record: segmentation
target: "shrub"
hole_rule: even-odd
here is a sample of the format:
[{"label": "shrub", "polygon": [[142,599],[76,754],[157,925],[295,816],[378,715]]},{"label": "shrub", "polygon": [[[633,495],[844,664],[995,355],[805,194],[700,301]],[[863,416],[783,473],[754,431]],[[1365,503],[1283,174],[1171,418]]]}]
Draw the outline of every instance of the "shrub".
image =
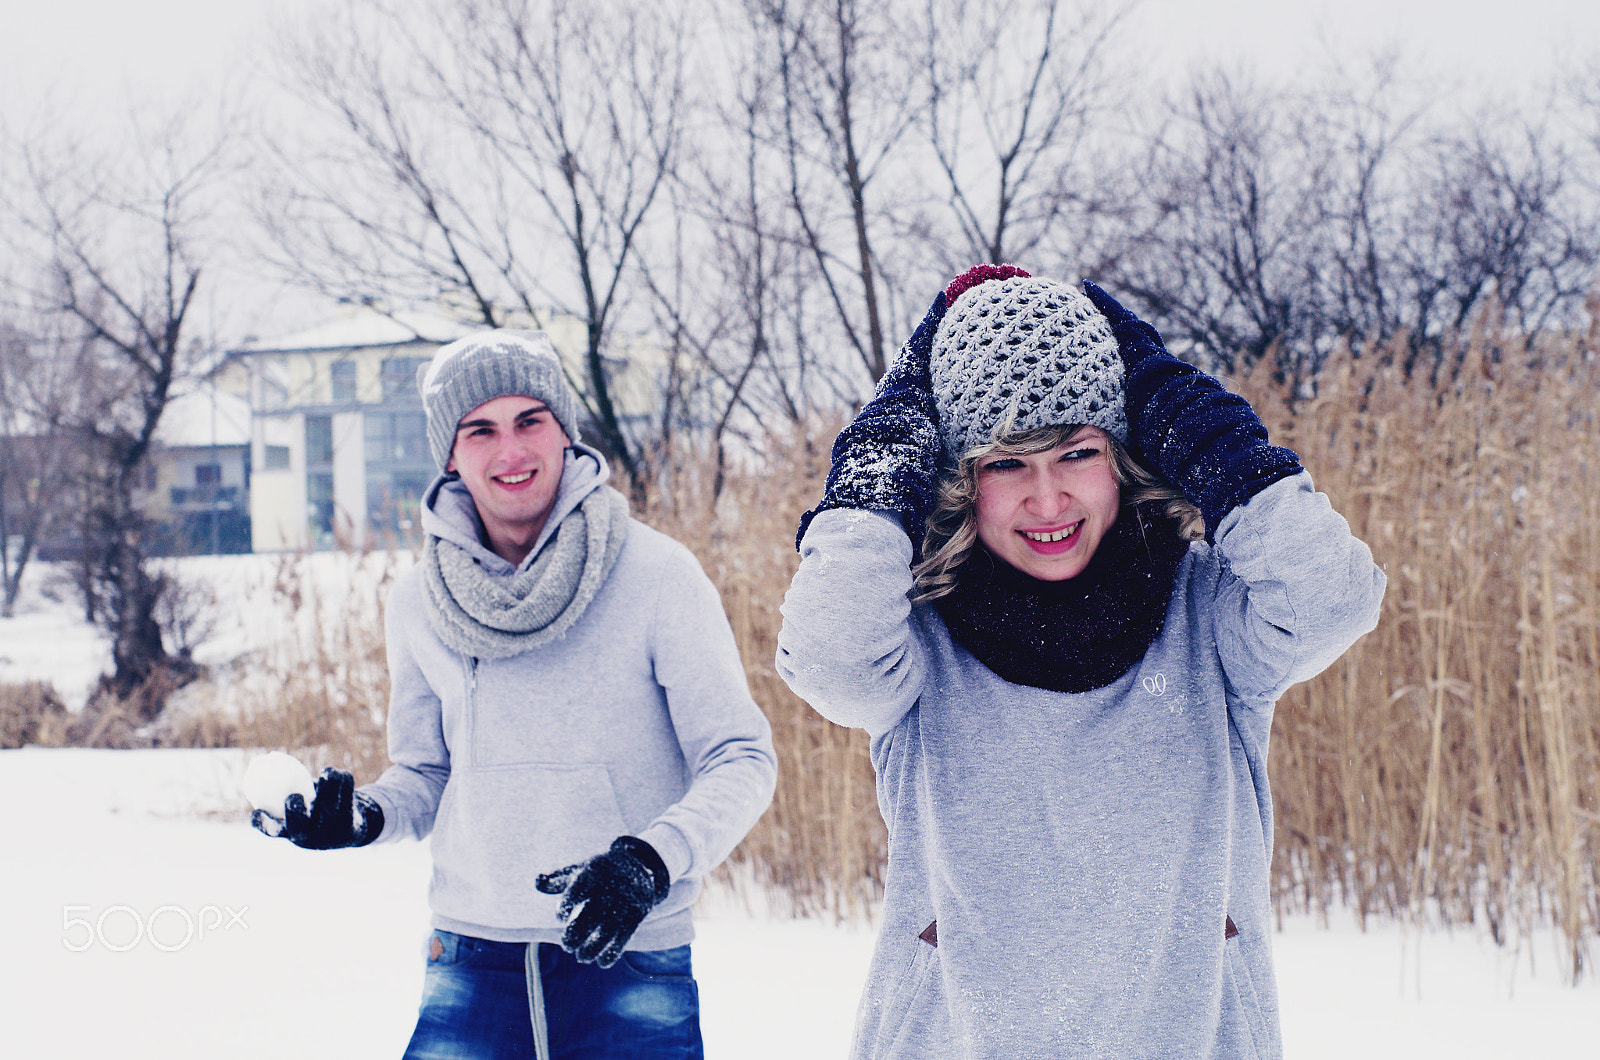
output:
[{"label": "shrub", "polygon": [[70,717],[52,685],[35,680],[19,683],[0,683],[0,749],[15,749],[30,745],[53,747],[65,745]]}]

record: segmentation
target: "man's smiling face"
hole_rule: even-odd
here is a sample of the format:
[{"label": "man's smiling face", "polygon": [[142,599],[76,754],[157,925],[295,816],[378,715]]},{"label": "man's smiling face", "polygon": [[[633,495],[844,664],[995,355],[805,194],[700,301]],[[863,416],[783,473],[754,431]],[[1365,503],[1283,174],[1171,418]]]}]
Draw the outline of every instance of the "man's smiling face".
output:
[{"label": "man's smiling face", "polygon": [[569,438],[541,399],[514,395],[495,398],[465,413],[458,425],[447,469],[457,473],[473,498],[491,549],[511,563],[520,563],[537,539],[555,503]]}]

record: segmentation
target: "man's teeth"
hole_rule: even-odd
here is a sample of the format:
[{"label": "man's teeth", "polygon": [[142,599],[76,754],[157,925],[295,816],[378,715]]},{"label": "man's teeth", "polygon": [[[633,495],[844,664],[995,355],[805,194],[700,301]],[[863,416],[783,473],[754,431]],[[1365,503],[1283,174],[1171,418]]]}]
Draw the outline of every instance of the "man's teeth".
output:
[{"label": "man's teeth", "polygon": [[1045,533],[1022,531],[1023,535],[1031,540],[1042,543],[1053,543],[1063,540],[1071,535],[1082,523],[1076,523],[1071,526],[1054,532]]},{"label": "man's teeth", "polygon": [[509,485],[519,484],[531,478],[532,471],[517,475],[503,476],[497,476],[496,480]]}]

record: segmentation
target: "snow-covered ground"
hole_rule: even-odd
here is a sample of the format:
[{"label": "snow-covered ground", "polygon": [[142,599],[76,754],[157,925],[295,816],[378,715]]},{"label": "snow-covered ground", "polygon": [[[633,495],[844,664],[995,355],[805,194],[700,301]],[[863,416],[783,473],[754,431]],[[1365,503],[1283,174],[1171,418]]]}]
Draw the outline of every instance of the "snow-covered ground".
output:
[{"label": "snow-covered ground", "polygon": [[[250,755],[231,751],[105,751],[28,749],[0,752],[0,910],[10,957],[0,993],[0,1056],[34,1059],[100,1056],[182,1058],[396,1057],[410,1033],[420,992],[426,932],[427,845],[408,843],[314,854],[254,833],[239,786]],[[1276,941],[1287,1057],[1308,1058],[1600,1058],[1600,981],[1565,986],[1549,940],[1507,952],[1476,934],[1422,933],[1382,924],[1362,934],[1348,919],[1289,918]],[[768,911],[760,895],[719,889],[701,903],[695,954],[708,1056],[717,1058],[843,1058],[874,935],[872,925],[792,920]],[[76,613],[69,589],[52,592],[50,571],[41,565],[15,619],[0,620],[0,680],[51,679],[75,709],[108,663],[106,643]],[[214,634],[198,657],[224,663],[286,631],[286,618],[270,599],[278,562],[266,556],[184,560],[184,572],[213,586],[219,601]],[[350,582],[348,557],[311,556],[318,591],[338,594]]]},{"label": "snow-covered ground", "polygon": [[[346,851],[309,853],[251,831],[238,785],[247,757],[237,752],[43,750],[0,751],[0,894],[10,958],[0,1001],[0,1054],[32,1060],[99,1056],[179,1058],[333,1056],[346,1060],[398,1057],[411,1028],[421,984],[428,867],[427,844],[405,843]],[[1344,922],[1326,928],[1299,917],[1287,921],[1277,946],[1288,1058],[1590,1058],[1600,1055],[1600,985],[1563,986],[1548,947],[1516,957],[1473,935],[1415,934],[1384,926],[1363,934]],[[723,890],[702,903],[695,951],[708,1056],[715,1058],[842,1058],[874,935],[870,926],[783,919]]]}]

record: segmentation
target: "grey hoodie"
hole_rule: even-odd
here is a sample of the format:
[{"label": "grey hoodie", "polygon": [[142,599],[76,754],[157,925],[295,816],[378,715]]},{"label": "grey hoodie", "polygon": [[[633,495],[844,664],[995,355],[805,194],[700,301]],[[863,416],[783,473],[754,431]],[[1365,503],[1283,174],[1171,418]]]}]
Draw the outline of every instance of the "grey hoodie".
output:
[{"label": "grey hoodie", "polygon": [[953,641],[934,607],[909,603],[911,544],[896,518],[882,513],[835,509],[816,516],[802,542],[802,561],[782,608],[777,664],[782,677],[823,716],[870,733],[880,809],[889,829],[889,861],[880,935],[859,1012],[853,1056],[878,1060],[1064,1058],[1277,1058],[1281,1052],[1270,940],[1269,870],[1273,829],[1266,760],[1274,701],[1292,684],[1320,672],[1374,625],[1386,579],[1305,473],[1277,482],[1222,519],[1213,545],[1194,543],[1180,565],[1162,632],[1134,668],[1108,686],[1075,695],[1007,683]]},{"label": "grey hoodie", "polygon": [[[534,877],[603,852],[619,834],[637,835],[659,851],[674,881],[668,897],[652,911],[629,944],[630,950],[670,949],[693,939],[690,910],[704,875],[732,851],[770,802],[776,776],[769,724],[749,694],[740,658],[717,592],[688,549],[637,521],[630,521],[626,542],[605,582],[581,618],[562,638],[505,660],[476,660],[451,651],[433,633],[420,565],[401,577],[389,596],[386,625],[390,677],[389,752],[394,765],[363,791],[377,801],[386,819],[379,841],[432,835],[433,874],[430,896],[434,927],[498,941],[559,941],[563,930],[555,915],[561,898],[538,893]],[[480,522],[465,486],[442,478],[428,490],[422,516],[424,530],[466,548],[490,574],[510,575],[512,566],[480,543]],[[577,445],[567,455],[556,503],[527,566],[567,514],[609,477],[603,457]]]}]

